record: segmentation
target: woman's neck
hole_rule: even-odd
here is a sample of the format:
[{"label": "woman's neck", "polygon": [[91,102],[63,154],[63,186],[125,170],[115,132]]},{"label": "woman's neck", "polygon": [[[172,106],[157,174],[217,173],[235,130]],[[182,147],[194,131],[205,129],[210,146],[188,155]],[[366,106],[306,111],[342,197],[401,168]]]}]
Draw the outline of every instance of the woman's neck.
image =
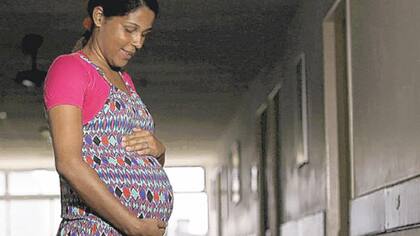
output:
[{"label": "woman's neck", "polygon": [[103,70],[110,71],[114,71],[116,70],[112,68],[107,61],[100,48],[94,37],[92,37],[85,46],[81,49],[83,53],[87,54],[86,55],[89,59]]}]

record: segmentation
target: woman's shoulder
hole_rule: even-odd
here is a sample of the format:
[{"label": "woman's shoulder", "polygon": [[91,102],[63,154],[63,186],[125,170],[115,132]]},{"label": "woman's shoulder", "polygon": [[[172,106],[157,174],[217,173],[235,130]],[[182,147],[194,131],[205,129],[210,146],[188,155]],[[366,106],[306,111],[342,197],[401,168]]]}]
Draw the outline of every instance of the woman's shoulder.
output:
[{"label": "woman's shoulder", "polygon": [[58,67],[61,69],[67,70],[69,69],[73,71],[79,69],[80,70],[86,70],[86,68],[82,62],[81,58],[77,52],[73,52],[75,53],[64,54],[57,56],[53,61],[50,67],[50,70],[55,68]]},{"label": "woman's shoulder", "polygon": [[57,105],[74,105],[82,108],[83,106],[86,89],[88,88],[89,80],[86,71],[81,63],[77,58],[75,54],[64,54],[55,58],[50,67],[44,82],[44,100],[47,110]]},{"label": "woman's shoulder", "polygon": [[57,85],[69,87],[70,86],[81,86],[85,87],[91,82],[90,75],[88,70],[79,57],[77,53],[70,53],[57,56],[53,61],[49,67],[47,75],[45,79],[44,87],[53,87]]}]

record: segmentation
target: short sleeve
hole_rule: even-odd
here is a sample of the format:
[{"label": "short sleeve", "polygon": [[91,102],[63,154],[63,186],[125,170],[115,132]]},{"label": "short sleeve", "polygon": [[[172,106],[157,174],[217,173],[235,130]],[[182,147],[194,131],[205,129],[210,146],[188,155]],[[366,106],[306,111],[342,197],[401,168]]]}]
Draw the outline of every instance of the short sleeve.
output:
[{"label": "short sleeve", "polygon": [[73,105],[82,109],[86,90],[88,85],[88,77],[87,71],[78,59],[70,54],[71,55],[64,55],[60,56],[54,60],[49,69],[44,84],[44,102],[47,111],[58,105]]}]

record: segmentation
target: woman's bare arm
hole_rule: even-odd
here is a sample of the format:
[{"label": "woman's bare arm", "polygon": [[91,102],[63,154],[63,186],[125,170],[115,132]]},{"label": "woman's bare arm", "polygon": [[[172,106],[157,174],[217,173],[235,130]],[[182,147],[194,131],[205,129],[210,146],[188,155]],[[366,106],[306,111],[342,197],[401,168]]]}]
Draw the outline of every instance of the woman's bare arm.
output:
[{"label": "woman's bare arm", "polygon": [[[102,217],[107,220],[117,228],[126,234],[131,235],[160,235],[161,230],[159,230],[160,226],[165,226],[163,222],[156,221],[145,224],[145,221],[140,220],[125,207],[108,190],[95,171],[86,163],[82,159],[82,141],[83,137],[82,130],[82,119],[81,111],[78,107],[69,105],[60,105],[51,109],[48,113],[54,149],[56,169],[61,176],[65,178],[72,187],[86,203],[91,208]],[[142,231],[145,233],[138,233]]]}]

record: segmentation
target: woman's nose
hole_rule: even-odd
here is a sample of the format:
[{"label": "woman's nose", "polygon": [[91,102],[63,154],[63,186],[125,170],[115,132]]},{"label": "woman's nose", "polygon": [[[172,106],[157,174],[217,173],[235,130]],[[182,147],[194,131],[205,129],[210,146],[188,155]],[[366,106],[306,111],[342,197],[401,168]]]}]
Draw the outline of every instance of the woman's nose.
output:
[{"label": "woman's nose", "polygon": [[141,49],[143,46],[144,40],[144,36],[140,35],[138,36],[136,36],[133,40],[132,44],[135,48],[136,46],[136,49]]}]

